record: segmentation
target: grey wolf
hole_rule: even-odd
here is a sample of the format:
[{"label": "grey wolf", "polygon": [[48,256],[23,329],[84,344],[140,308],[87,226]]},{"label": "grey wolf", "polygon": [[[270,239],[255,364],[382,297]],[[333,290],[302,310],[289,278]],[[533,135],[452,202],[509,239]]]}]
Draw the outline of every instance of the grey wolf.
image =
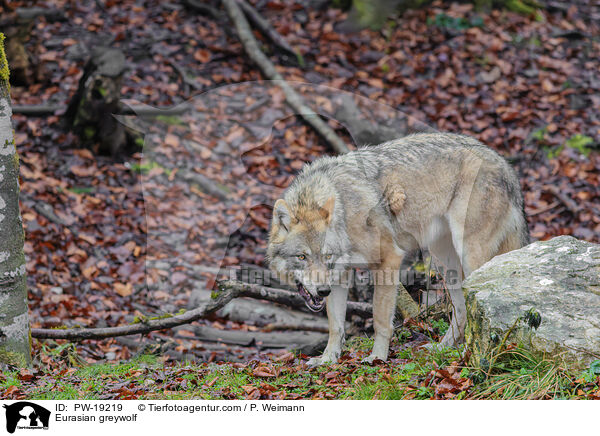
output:
[{"label": "grey wolf", "polygon": [[337,362],[343,345],[348,283],[337,279],[339,273],[355,266],[368,267],[373,272],[392,272],[392,280],[376,280],[374,292],[374,346],[367,361],[387,359],[393,324],[399,267],[406,251],[426,247],[449,274],[454,271],[454,280],[445,279],[453,307],[451,325],[441,343],[452,346],[463,340],[466,312],[461,280],[496,255],[522,247],[528,243],[529,235],[523,209],[523,199],[518,179],[514,171],[500,155],[471,137],[453,134],[429,133],[411,135],[376,146],[368,146],[341,156],[320,158],[306,165],[274,206],[267,253],[270,267],[277,274],[291,278],[311,309],[320,310],[326,304],[329,326],[329,340],[323,356],[309,360],[309,366]]}]

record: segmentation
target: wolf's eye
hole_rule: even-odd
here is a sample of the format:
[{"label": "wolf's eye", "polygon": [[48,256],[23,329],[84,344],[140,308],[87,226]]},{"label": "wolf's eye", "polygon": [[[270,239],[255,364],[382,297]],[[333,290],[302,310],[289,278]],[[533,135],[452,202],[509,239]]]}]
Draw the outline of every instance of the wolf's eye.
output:
[{"label": "wolf's eye", "polygon": [[296,256],[299,260],[303,260],[302,261],[306,259],[306,255],[302,254]]},{"label": "wolf's eye", "polygon": [[332,260],[333,256],[332,254],[327,254],[323,257],[325,257],[325,260],[329,261]]}]

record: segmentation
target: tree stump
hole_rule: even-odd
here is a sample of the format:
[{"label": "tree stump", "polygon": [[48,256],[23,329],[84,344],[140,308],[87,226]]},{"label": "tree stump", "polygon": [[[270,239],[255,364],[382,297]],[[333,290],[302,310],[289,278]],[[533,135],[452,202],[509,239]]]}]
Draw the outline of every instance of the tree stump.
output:
[{"label": "tree stump", "polygon": [[126,127],[112,115],[121,112],[123,106],[120,102],[122,81],[123,75],[126,69],[126,60],[124,55],[120,50],[111,48],[97,48],[93,52],[91,57],[85,65],[83,75],[80,80],[78,89],[69,104],[64,116],[66,126],[76,133],[82,140],[84,144],[94,145],[94,150],[100,154],[109,154],[114,156],[128,145],[131,135],[126,131]]}]

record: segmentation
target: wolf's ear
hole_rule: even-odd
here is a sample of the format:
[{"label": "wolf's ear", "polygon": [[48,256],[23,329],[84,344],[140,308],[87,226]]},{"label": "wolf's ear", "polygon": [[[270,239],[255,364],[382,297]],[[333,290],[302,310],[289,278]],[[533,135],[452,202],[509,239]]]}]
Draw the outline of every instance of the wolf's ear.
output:
[{"label": "wolf's ear", "polygon": [[287,232],[289,230],[291,221],[290,212],[287,203],[282,199],[278,199],[275,203],[273,211],[273,220],[274,226],[281,227]]},{"label": "wolf's ear", "polygon": [[319,211],[321,215],[326,221],[329,225],[333,216],[334,209],[335,203],[335,197],[333,196],[326,200],[324,204]]}]

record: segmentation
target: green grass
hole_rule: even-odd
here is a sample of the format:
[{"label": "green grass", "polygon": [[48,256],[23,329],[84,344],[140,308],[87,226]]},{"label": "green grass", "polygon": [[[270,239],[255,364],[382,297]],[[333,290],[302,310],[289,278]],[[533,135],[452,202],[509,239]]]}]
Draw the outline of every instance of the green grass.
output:
[{"label": "green grass", "polygon": [[594,142],[593,138],[580,134],[576,134],[567,140],[565,143],[566,147],[572,148],[578,151],[584,156],[588,157],[591,151],[592,151],[590,147]]},{"label": "green grass", "polygon": [[[48,399],[60,400],[77,399],[133,398],[142,399],[244,399],[255,390],[261,394],[273,392],[288,398],[373,399],[420,399],[443,398],[443,394],[436,393],[440,382],[439,371],[446,368],[459,371],[461,380],[471,379],[473,386],[454,395],[450,398],[504,399],[589,398],[591,393],[600,392],[600,360],[595,362],[585,371],[575,374],[547,359],[540,358],[520,348],[511,346],[501,351],[482,368],[457,366],[463,350],[438,346],[431,349],[412,348],[404,326],[392,341],[390,360],[387,364],[370,365],[359,363],[371,350],[373,340],[364,336],[348,340],[340,363],[308,370],[298,358],[289,363],[274,360],[262,362],[253,361],[246,365],[236,364],[202,364],[182,363],[166,367],[156,355],[145,355],[117,363],[85,364],[78,358],[76,346],[72,343],[42,345],[39,358],[45,355],[56,363],[53,370],[37,370],[34,380],[29,380],[17,371],[4,372],[0,380],[0,393],[14,385],[26,398],[33,400]],[[272,375],[260,373],[266,367]]]},{"label": "green grass", "polygon": [[517,348],[504,351],[498,355],[497,359],[492,368],[485,370],[479,369],[479,375],[488,376],[483,382],[475,386],[475,393],[474,398],[499,399],[545,399],[549,398],[564,399],[573,397],[576,393],[573,383],[574,377],[566,369],[547,359],[540,358],[521,348]]}]

